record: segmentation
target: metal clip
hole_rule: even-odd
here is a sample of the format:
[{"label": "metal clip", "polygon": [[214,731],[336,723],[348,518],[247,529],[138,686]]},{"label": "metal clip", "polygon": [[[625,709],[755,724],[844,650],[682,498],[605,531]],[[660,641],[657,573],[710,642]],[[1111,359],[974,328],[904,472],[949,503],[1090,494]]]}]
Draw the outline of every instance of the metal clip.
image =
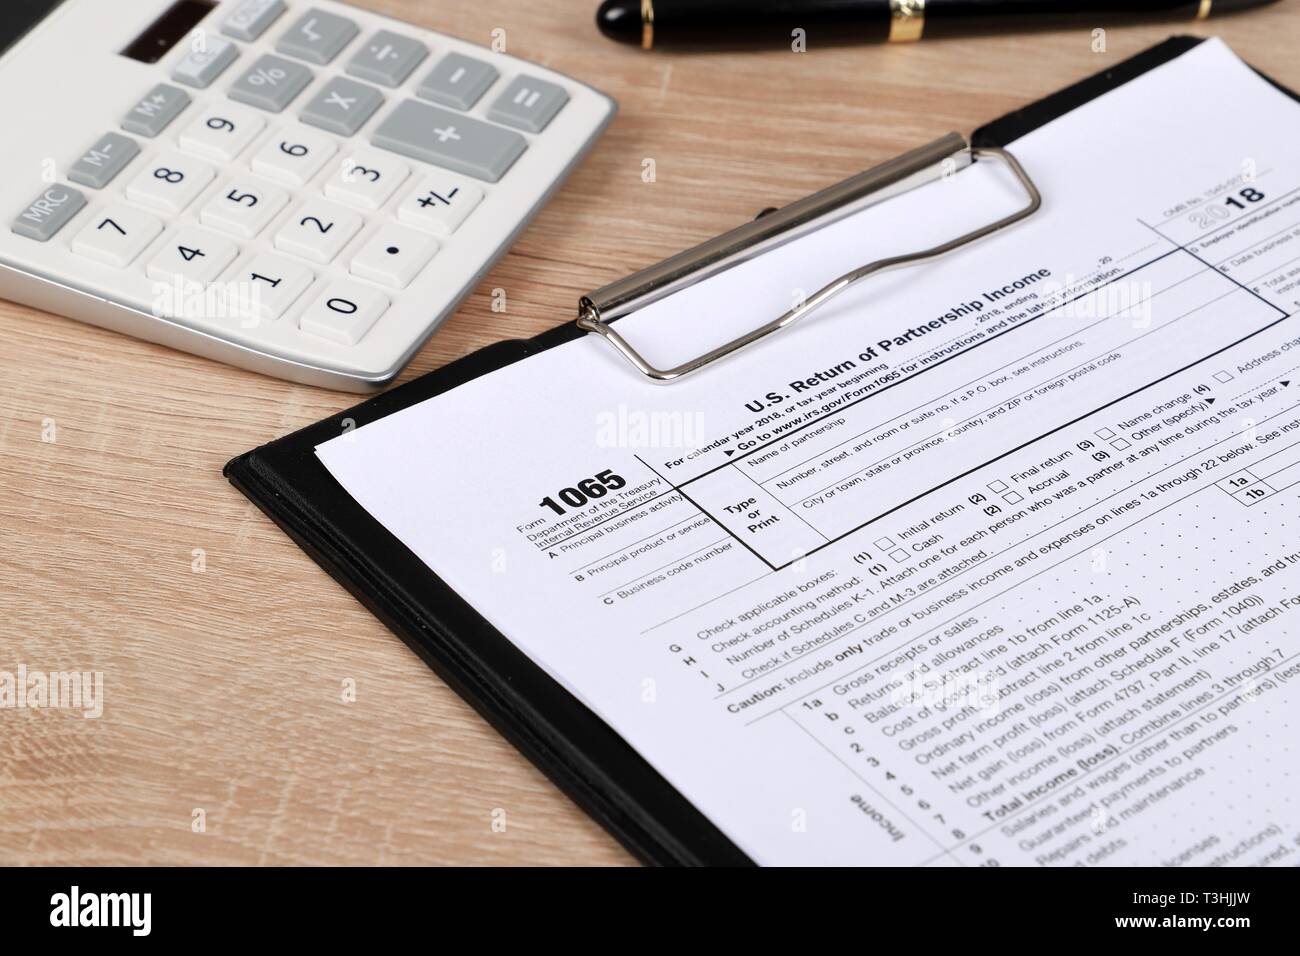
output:
[{"label": "metal clip", "polygon": [[[601,335],[640,372],[658,383],[675,381],[794,323],[859,281],[885,270],[937,258],[1025,219],[1041,207],[1041,194],[1013,155],[998,147],[970,147],[962,136],[955,133],[797,202],[582,298],[576,325],[585,331]],[[873,261],[841,276],[781,316],[702,355],[666,370],[653,366],[609,324],[609,320],[748,259],[826,223],[822,220],[837,213],[844,215],[939,177],[943,163],[964,160],[965,164],[980,158],[996,158],[1010,167],[1029,199],[1019,211],[929,249]]]}]

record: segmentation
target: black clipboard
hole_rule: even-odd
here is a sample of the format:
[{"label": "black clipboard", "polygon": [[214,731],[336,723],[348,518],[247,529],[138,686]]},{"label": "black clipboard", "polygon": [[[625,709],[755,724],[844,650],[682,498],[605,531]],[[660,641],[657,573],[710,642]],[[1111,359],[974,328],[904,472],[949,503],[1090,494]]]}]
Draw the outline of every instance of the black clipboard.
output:
[{"label": "black clipboard", "polygon": [[[230,481],[273,519],[300,547],[406,643],[465,700],[631,852],[645,862],[664,865],[753,865],[750,859],[612,729],[549,676],[354,501],[325,469],[314,453],[315,446],[341,434],[348,419],[356,428],[584,334],[572,321],[532,339],[499,342],[329,418],[235,458],[223,470]],[[981,127],[971,136],[971,145],[1001,147],[1081,105],[1185,53],[1202,39],[1179,35],[1076,84]],[[1300,96],[1269,80],[1294,99]]]}]

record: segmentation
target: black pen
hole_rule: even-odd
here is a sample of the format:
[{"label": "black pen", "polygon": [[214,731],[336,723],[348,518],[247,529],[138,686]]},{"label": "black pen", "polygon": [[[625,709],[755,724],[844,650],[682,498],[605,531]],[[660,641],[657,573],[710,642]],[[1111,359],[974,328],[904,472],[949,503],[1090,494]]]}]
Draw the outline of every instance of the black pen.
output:
[{"label": "black pen", "polygon": [[1118,24],[1161,19],[1195,19],[1262,6],[1275,0],[605,0],[596,16],[599,29],[610,38],[651,49],[656,46],[719,47],[788,46],[793,43],[830,44],[918,40],[922,38],[1005,31],[1013,29],[1076,26],[1106,27]]}]

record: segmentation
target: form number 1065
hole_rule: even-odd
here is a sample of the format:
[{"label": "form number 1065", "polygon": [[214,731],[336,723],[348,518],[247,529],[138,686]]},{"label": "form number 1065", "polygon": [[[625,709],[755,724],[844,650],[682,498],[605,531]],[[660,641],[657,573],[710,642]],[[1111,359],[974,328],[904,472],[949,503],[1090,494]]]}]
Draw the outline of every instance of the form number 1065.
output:
[{"label": "form number 1065", "polygon": [[605,470],[591,478],[587,478],[577,482],[575,487],[564,488],[556,493],[559,502],[549,496],[542,499],[538,506],[550,509],[560,516],[566,513],[565,504],[572,508],[583,507],[589,500],[602,497],[610,491],[622,488],[626,485],[626,480],[611,470]]}]

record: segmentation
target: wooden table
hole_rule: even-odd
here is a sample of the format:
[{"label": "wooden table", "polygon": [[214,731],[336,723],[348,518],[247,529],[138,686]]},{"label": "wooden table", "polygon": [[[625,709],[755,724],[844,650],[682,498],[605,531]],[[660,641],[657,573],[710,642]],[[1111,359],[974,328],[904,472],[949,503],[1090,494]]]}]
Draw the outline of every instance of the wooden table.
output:
[{"label": "wooden table", "polygon": [[[229,457],[353,404],[356,397],[260,377],[8,303],[0,303],[0,669],[103,671],[106,709],[97,721],[58,710],[0,710],[0,864],[611,864],[632,860],[220,476]],[[760,207],[782,204],[951,130],[962,131],[1105,67],[1174,32],[1223,35],[1241,55],[1283,82],[1300,88],[1300,9],[1290,1],[1250,14],[1201,22],[1107,30],[1105,52],[1095,52],[1091,30],[890,46],[784,52],[672,55],[618,46],[596,35],[593,0],[477,0],[473,5],[366,0],[359,5],[486,44],[494,28],[505,28],[509,52],[587,80],[617,97],[622,111],[588,159],[461,309],[419,353],[404,380],[504,337],[527,336],[572,318],[579,294],[750,218]],[[508,312],[491,311],[491,289],[507,289]],[[641,178],[645,159],[655,160],[655,182]],[[355,680],[356,702],[342,700],[346,680]],[[505,832],[492,827],[497,810],[505,810]]]}]

